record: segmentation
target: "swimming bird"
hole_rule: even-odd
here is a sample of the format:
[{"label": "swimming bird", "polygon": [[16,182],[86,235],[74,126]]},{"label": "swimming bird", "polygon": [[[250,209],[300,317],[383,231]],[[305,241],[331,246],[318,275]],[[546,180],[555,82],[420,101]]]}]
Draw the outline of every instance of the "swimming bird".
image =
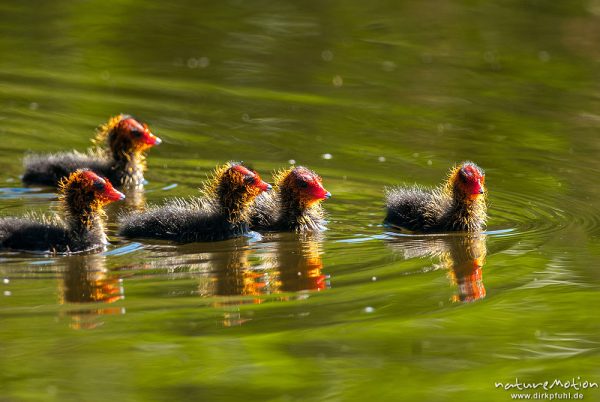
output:
[{"label": "swimming bird", "polygon": [[186,200],[178,199],[172,200],[159,207],[151,207],[147,212],[126,214],[121,218],[120,235],[130,238],[147,238],[171,240],[182,243],[225,240],[249,234],[250,208],[256,197],[264,191],[270,190],[271,186],[263,181],[257,173],[239,163],[228,163],[216,169],[211,180],[206,183],[202,191],[203,197]]},{"label": "swimming bird", "polygon": [[485,183],[485,172],[473,162],[464,162],[451,169],[446,183],[432,190],[427,190],[417,186],[411,187],[400,187],[389,189],[386,195],[386,214],[385,223],[394,226],[416,232],[435,232],[458,231],[476,232],[482,230],[485,226],[487,214]]},{"label": "swimming bird", "polygon": [[321,177],[306,167],[299,166],[275,173],[275,187],[273,191],[262,194],[257,198],[252,210],[251,229],[261,231],[295,231],[299,232],[324,230],[325,226],[325,215],[320,201],[330,198],[331,194],[323,187]]},{"label": "swimming bird", "polygon": [[88,170],[78,170],[60,182],[59,198],[64,218],[53,218],[43,217],[36,219],[25,217],[6,217],[0,218],[0,249],[8,249],[57,253],[70,253],[90,250],[103,247],[107,244],[105,232],[105,214],[103,208],[108,203],[124,199],[124,195],[113,188],[109,181]]},{"label": "swimming bird", "polygon": [[106,124],[99,126],[96,138],[92,141],[99,147],[84,153],[75,151],[52,154],[34,154],[26,156],[24,160],[25,171],[21,181],[28,185],[36,185],[57,186],[61,179],[78,169],[87,168],[108,179],[115,185],[119,187],[138,187],[144,184],[144,173],[146,169],[145,154],[148,149],[161,143],[161,139],[150,132],[148,125],[135,119],[128,115],[122,114],[111,118]]}]

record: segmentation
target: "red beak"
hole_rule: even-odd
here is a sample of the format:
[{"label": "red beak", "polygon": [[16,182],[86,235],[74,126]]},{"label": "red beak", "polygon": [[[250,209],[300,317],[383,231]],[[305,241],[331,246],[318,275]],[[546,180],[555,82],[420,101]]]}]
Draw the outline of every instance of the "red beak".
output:
[{"label": "red beak", "polygon": [[481,180],[477,180],[477,182],[472,184],[469,188],[469,194],[470,198],[474,199],[481,195],[485,193],[485,190],[483,184]]},{"label": "red beak", "polygon": [[147,131],[145,136],[144,137],[144,143],[150,146],[156,146],[161,144],[162,142],[162,140],[158,137],[151,133]]},{"label": "red beak", "polygon": [[272,186],[269,184],[261,180],[259,180],[259,182],[254,185],[263,191],[267,191],[271,190]]},{"label": "red beak", "polygon": [[476,184],[473,188],[473,190],[472,194],[482,194],[484,193],[484,189],[483,185],[479,179]]},{"label": "red beak", "polygon": [[126,198],[124,194],[120,192],[115,189],[110,184],[109,186],[108,181],[105,190],[103,194],[104,199],[111,202],[123,200]]},{"label": "red beak", "polygon": [[321,184],[322,183],[315,183],[311,192],[311,194],[315,199],[319,199],[322,200],[327,199],[331,197],[331,193],[326,190]]}]

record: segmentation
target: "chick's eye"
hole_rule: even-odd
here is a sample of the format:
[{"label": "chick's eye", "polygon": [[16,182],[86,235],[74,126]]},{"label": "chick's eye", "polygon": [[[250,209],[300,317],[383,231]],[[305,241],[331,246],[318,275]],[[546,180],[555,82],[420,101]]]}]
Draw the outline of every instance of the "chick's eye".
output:
[{"label": "chick's eye", "polygon": [[471,177],[471,175],[466,172],[462,171],[461,172],[459,176],[459,178],[464,182],[468,182]]},{"label": "chick's eye", "polygon": [[105,187],[105,183],[100,181],[95,181],[93,185],[94,189],[98,191],[104,191],[106,186]]},{"label": "chick's eye", "polygon": [[247,184],[251,184],[255,183],[256,177],[251,175],[246,175],[244,178],[244,182]]},{"label": "chick's eye", "polygon": [[130,132],[132,137],[136,138],[140,138],[142,136],[142,132],[136,129],[132,129]]},{"label": "chick's eye", "polygon": [[308,186],[308,182],[304,181],[305,180],[301,180],[300,182],[299,180],[298,186],[301,188],[307,188]]}]

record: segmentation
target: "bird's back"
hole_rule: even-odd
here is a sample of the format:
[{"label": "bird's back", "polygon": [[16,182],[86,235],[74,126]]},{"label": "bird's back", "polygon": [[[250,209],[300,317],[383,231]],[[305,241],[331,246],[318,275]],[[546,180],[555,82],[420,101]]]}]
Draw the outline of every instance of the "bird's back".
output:
[{"label": "bird's back", "polygon": [[22,180],[25,184],[32,185],[38,185],[57,186],[61,179],[69,176],[69,174],[79,169],[87,168],[102,176],[108,177],[112,182],[114,178],[112,172],[110,161],[105,157],[99,155],[85,154],[78,152],[69,152],[67,153],[61,153],[45,155],[30,155],[25,158],[24,163],[25,171]]},{"label": "bird's back", "polygon": [[141,238],[170,240],[183,243],[194,242],[225,240],[246,234],[249,229],[246,223],[235,224],[229,223],[224,215],[213,205],[196,200],[176,200],[159,207],[154,207],[142,213],[132,213],[121,218],[120,235],[131,238]]},{"label": "bird's back", "polygon": [[386,214],[385,223],[410,230],[421,230],[425,227],[431,225],[430,219],[427,214],[427,206],[432,198],[431,192],[416,187],[410,188],[395,188],[388,191],[386,199]]},{"label": "bird's back", "polygon": [[282,206],[280,200],[280,194],[275,192],[271,193],[264,193],[257,197],[251,211],[251,229],[261,231],[296,231],[300,232],[309,231],[319,231],[325,229],[324,213],[323,209],[320,205],[316,205],[301,211],[286,211]]},{"label": "bird's back", "polygon": [[73,246],[68,230],[64,227],[54,223],[37,222],[22,218],[0,218],[0,248],[8,249],[34,251],[47,252],[45,251],[62,253],[72,251]]},{"label": "bird's back", "polygon": [[276,230],[277,223],[280,221],[281,215],[281,211],[279,208],[279,196],[274,192],[272,193],[262,193],[256,198],[251,210],[251,228],[255,230]]}]

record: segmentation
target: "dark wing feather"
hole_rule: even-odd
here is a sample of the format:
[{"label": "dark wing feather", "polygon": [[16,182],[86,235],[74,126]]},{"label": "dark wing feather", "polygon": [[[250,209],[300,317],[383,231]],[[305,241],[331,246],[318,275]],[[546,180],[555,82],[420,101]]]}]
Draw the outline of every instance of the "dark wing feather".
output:
[{"label": "dark wing feather", "polygon": [[32,185],[38,185],[57,186],[61,179],[68,176],[71,173],[79,169],[86,168],[91,170],[102,176],[112,176],[112,173],[109,160],[92,155],[75,152],[44,155],[30,155],[25,158],[24,163],[25,171],[22,180],[25,184]]},{"label": "dark wing feather", "polygon": [[430,224],[425,214],[426,208],[432,197],[430,193],[417,187],[410,188],[394,188],[387,191],[386,198],[386,210],[387,214],[385,219],[385,223],[410,230],[421,230]]},{"label": "dark wing feather", "polygon": [[71,238],[67,229],[52,223],[48,223],[36,222],[21,218],[2,218],[0,221],[0,248],[9,249],[47,252],[55,252],[62,253],[70,251],[74,251],[72,245]]},{"label": "dark wing feather", "polygon": [[132,213],[121,217],[119,235],[131,238],[146,238],[170,240],[183,243],[194,242],[223,240],[244,235],[249,231],[247,223],[235,224],[229,223],[224,215],[219,212],[213,205],[196,200],[187,201],[177,200],[160,207],[154,207],[143,213]]}]

